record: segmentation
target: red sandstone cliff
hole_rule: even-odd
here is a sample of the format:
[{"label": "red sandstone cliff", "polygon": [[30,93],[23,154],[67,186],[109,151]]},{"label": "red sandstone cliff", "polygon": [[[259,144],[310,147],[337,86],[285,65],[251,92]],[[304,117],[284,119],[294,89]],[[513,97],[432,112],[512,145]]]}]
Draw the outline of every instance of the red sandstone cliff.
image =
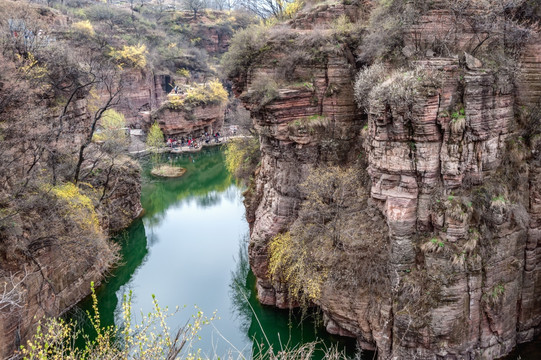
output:
[{"label": "red sandstone cliff", "polygon": [[[370,8],[340,5],[314,5],[268,36],[263,52],[236,81],[236,88],[251,113],[260,136],[262,161],[256,174],[252,210],[247,216],[251,228],[250,262],[257,279],[258,297],[262,303],[284,307],[291,305],[285,285],[269,280],[269,243],[276,234],[290,230],[305,199],[299,186],[315,168],[325,164],[352,166],[354,158],[363,158],[369,177],[369,192],[356,194],[365,211],[379,213],[364,217],[357,230],[362,241],[385,241],[389,282],[381,281],[383,297],[375,297],[362,287],[324,286],[316,303],[323,308],[328,331],[355,337],[364,348],[377,349],[380,359],[453,359],[494,358],[508,354],[517,343],[531,340],[541,332],[541,288],[539,281],[541,273],[540,178],[539,135],[525,143],[518,105],[531,106],[538,102],[541,73],[538,36],[531,36],[521,50],[520,75],[514,81],[498,70],[463,55],[475,39],[469,24],[438,1],[404,35],[404,54],[417,53],[409,62],[439,81],[425,83],[419,74],[418,88],[411,103],[381,101],[409,75],[401,73],[391,76],[392,64],[388,65],[385,82],[372,84],[380,94],[364,113],[356,107],[353,92],[356,68],[355,38],[333,38],[331,49],[320,47],[322,55],[315,59],[305,54],[288,68],[290,79],[304,79],[301,85],[283,80],[271,100],[261,104],[257,95],[260,78],[283,77],[283,63],[293,51],[313,42],[316,23],[321,37],[333,32],[334,22],[345,14],[351,22],[362,22]],[[448,34],[457,56],[434,57],[433,45],[441,34]],[[350,260],[363,259],[362,248],[347,243],[335,253]]]},{"label": "red sandstone cliff", "polygon": [[180,107],[177,109],[168,107],[166,102],[162,107],[152,114],[152,118],[157,121],[166,137],[175,137],[198,136],[207,133],[213,133],[221,131],[225,114],[225,106],[220,104],[214,104]]}]

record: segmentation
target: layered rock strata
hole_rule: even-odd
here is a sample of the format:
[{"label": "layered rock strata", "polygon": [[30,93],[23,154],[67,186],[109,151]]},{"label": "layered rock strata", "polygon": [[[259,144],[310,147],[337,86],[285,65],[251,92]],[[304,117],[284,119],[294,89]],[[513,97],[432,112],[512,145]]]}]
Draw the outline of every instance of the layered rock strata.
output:
[{"label": "layered rock strata", "polygon": [[166,137],[172,137],[199,136],[205,133],[213,134],[220,131],[224,122],[225,112],[225,106],[220,104],[215,104],[192,106],[184,106],[177,108],[169,107],[167,101],[161,108],[152,114],[152,119],[156,120]]},{"label": "layered rock strata", "polygon": [[167,94],[173,89],[173,79],[168,75],[158,75],[147,69],[145,70],[134,69],[123,75],[123,82],[124,90],[116,109],[124,115],[127,121],[129,126],[141,126],[144,122],[150,112],[157,110],[167,98]]},{"label": "layered rock strata", "polygon": [[[456,56],[438,57],[432,48],[415,63],[439,79],[439,85],[422,85],[410,107],[390,103],[370,107],[365,116],[355,108],[352,89],[354,65],[347,48],[328,54],[322,63],[306,61],[295,64],[293,78],[304,78],[312,73],[311,84],[300,86],[281,83],[272,101],[262,104],[256,101],[258,78],[280,75],[279,65],[286,55],[279,51],[270,51],[249,67],[246,76],[237,78],[236,88],[251,113],[260,136],[262,158],[247,216],[251,229],[250,262],[257,279],[258,297],[262,303],[285,307],[295,305],[288,297],[286,285],[272,282],[268,275],[269,243],[276,234],[289,230],[304,199],[299,186],[315,168],[326,163],[351,166],[355,157],[365,158],[370,179],[370,192],[365,204],[367,211],[377,211],[384,219],[389,247],[389,298],[376,300],[364,289],[339,290],[326,286],[316,302],[323,310],[329,332],[356,337],[364,348],[377,349],[380,359],[452,359],[495,358],[508,354],[517,343],[531,340],[541,332],[540,240],[539,167],[538,136],[528,145],[522,137],[517,104],[531,105],[537,102],[540,71],[536,53],[539,41],[533,36],[522,50],[522,75],[513,86],[509,77],[460,52]],[[474,37],[464,23],[457,24],[454,14],[437,3],[406,35],[404,54],[417,52],[416,45],[433,43],[440,33],[452,32],[454,49],[469,49]],[[302,13],[290,23],[298,30],[286,28],[295,44],[302,44],[316,18],[322,26],[352,10],[340,4],[316,13]],[[420,34],[422,41],[415,43],[408,42],[412,33]],[[278,49],[276,42],[271,36],[265,48]],[[387,83],[375,84],[392,88],[394,80],[386,78]],[[348,256],[356,257],[355,249],[349,249]],[[372,236],[369,232],[361,232],[361,236]]]}]

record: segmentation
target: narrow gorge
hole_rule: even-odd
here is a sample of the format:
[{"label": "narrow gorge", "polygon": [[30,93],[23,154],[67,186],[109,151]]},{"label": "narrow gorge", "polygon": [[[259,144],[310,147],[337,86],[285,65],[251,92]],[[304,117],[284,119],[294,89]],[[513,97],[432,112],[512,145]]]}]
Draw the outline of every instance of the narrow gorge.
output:
[{"label": "narrow gorge", "polygon": [[[41,1],[0,0],[0,359],[193,359],[212,358],[333,359],[531,359],[541,355],[539,348],[531,356],[517,348],[527,343],[538,348],[541,337],[541,3],[537,0],[238,0]],[[166,326],[167,310],[195,300],[199,302],[190,318]],[[86,310],[90,332],[70,338],[74,316]],[[182,170],[178,179],[158,178],[153,170],[163,165]],[[197,306],[224,306],[226,321],[221,334],[219,317]],[[132,322],[132,307],[156,322],[146,327]],[[209,323],[214,330],[202,333],[204,350],[192,344]],[[153,302],[143,305],[138,286]],[[155,294],[161,291],[166,305],[161,309]]]}]

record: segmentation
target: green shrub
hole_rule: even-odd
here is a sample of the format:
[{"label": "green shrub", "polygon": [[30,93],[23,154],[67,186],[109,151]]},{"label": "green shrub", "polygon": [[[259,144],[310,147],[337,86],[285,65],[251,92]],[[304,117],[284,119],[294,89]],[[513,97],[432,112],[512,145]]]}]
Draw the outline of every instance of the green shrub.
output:
[{"label": "green shrub", "polygon": [[260,109],[264,107],[270,103],[274,100],[279,96],[279,85],[277,81],[272,77],[268,76],[262,76],[255,79],[251,85],[249,91],[246,95],[250,102],[256,106],[256,109]]},{"label": "green shrub", "polygon": [[126,122],[124,115],[120,113],[113,109],[109,109],[104,112],[100,121],[100,126],[101,132],[96,132],[93,137],[93,141],[102,141],[125,138],[127,137],[125,132]]},{"label": "green shrub", "polygon": [[265,45],[267,43],[268,37],[267,33],[268,29],[264,26],[260,25],[252,25],[245,29],[238,31],[232,39],[227,53],[223,57],[221,63],[226,77],[233,78],[245,76],[251,64],[266,50]]},{"label": "green shrub", "polygon": [[158,150],[165,146],[164,139],[164,135],[158,123],[154,122],[150,128],[147,137],[146,142],[146,146],[152,151],[153,155],[152,157],[155,162],[157,162],[159,155]]},{"label": "green shrub", "polygon": [[491,201],[493,202],[491,203],[506,203],[506,200],[504,196],[503,195],[499,195],[494,197],[493,197]]},{"label": "green shrub", "polygon": [[501,284],[494,285],[492,289],[487,292],[483,294],[483,300],[488,303],[492,305],[496,304],[501,298],[505,292],[505,287],[504,285],[500,283]]},{"label": "green shrub", "polygon": [[456,111],[451,113],[451,119],[454,121],[459,120],[457,119],[465,118],[465,110],[463,107]]},{"label": "green shrub", "polygon": [[437,253],[445,249],[445,245],[444,241],[436,237],[432,238],[421,245],[421,250],[428,253],[429,252],[437,252]]},{"label": "green shrub", "polygon": [[100,131],[94,134],[92,140],[98,142],[103,142],[102,150],[111,154],[116,153],[121,150],[126,149],[129,143],[129,138],[126,132],[126,121],[124,115],[113,109],[105,111],[100,121]]}]

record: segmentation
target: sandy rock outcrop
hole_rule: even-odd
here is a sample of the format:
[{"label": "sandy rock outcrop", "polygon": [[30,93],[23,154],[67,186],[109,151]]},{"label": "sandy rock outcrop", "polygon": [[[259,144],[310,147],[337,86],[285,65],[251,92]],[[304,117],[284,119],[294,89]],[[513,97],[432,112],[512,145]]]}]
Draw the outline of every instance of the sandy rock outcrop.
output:
[{"label": "sandy rock outcrop", "polygon": [[122,79],[124,90],[119,102],[115,107],[117,111],[121,112],[125,117],[128,125],[134,126],[143,124],[149,113],[158,109],[167,98],[167,94],[173,89],[173,79],[168,75],[158,75],[147,69],[143,70],[137,69],[133,69],[124,74]]},{"label": "sandy rock outcrop", "polygon": [[166,137],[184,137],[189,135],[194,136],[199,136],[205,133],[213,134],[221,129],[224,121],[225,113],[225,106],[221,104],[214,104],[191,106],[185,106],[177,108],[169,107],[167,101],[162,107],[152,114],[152,118],[157,121]]}]

